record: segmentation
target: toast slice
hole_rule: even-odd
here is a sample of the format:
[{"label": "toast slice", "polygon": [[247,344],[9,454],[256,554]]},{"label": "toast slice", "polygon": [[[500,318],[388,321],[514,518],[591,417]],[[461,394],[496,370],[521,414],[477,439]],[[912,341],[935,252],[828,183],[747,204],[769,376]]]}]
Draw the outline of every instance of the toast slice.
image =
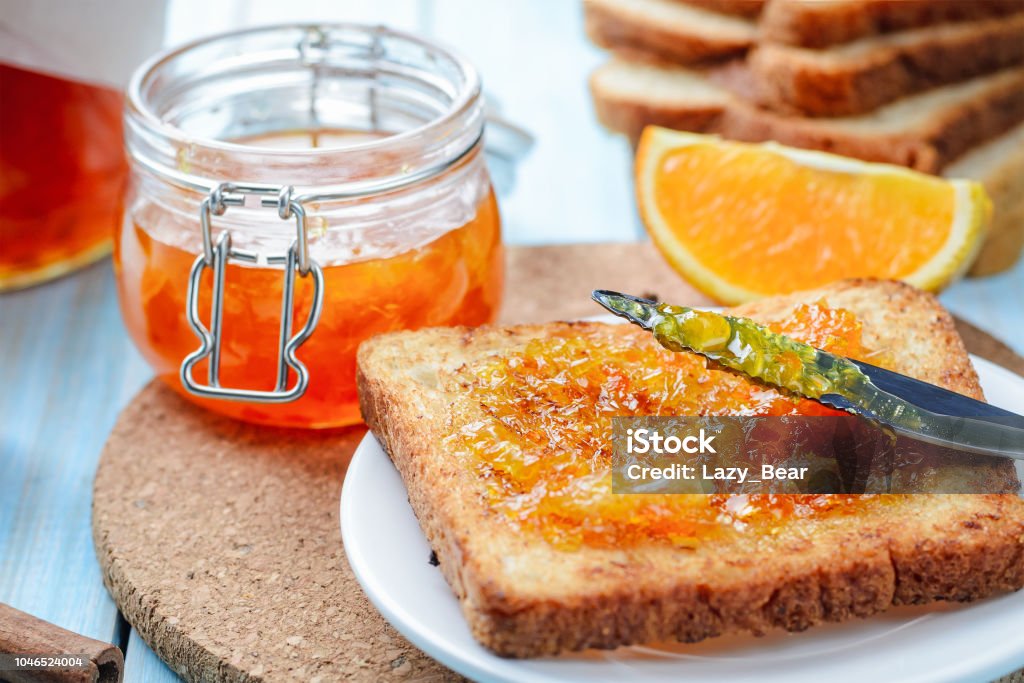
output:
[{"label": "toast slice", "polygon": [[595,44],[608,49],[631,50],[682,64],[690,64],[740,55],[753,45],[756,35],[756,25],[743,17],[717,13],[687,3],[674,0],[584,0],[584,20],[586,33]]},{"label": "toast slice", "polygon": [[823,50],[810,49],[770,43],[762,45],[749,54],[748,64],[757,84],[757,98],[760,103],[775,110],[812,116],[841,116],[865,113],[903,97],[944,85],[1024,64],[1024,12],[1013,16],[977,22],[949,24],[867,38]]},{"label": "toast slice", "polygon": [[635,142],[645,125],[654,124],[696,132],[715,133],[731,139],[754,142],[773,140],[792,146],[820,150],[872,161],[896,164],[935,174],[971,148],[1004,133],[1024,119],[1024,68],[1015,68],[904,98],[862,116],[823,119],[789,116],[758,108],[742,96],[748,88],[749,75],[742,65],[702,70],[614,58],[591,74],[590,85],[598,117],[605,126],[629,136]]},{"label": "toast slice", "polygon": [[977,276],[994,274],[1012,267],[1019,259],[1024,248],[1024,122],[1010,131],[975,148],[945,168],[943,175],[952,178],[966,178],[981,181],[993,202],[994,212],[988,236],[969,273]]},{"label": "toast slice", "polygon": [[1024,0],[829,0],[825,2],[810,0],[772,0],[761,15],[760,34],[763,41],[815,48],[821,48],[894,32],[949,23],[981,20],[1024,12]]},{"label": "toast slice", "polygon": [[610,130],[625,134],[635,146],[645,126],[652,125],[694,132],[709,132],[717,129],[725,111],[736,102],[736,98],[726,89],[712,81],[709,70],[689,69],[663,63],[640,61],[633,53],[626,56],[620,54],[596,69],[590,76],[589,84],[598,120]]},{"label": "toast slice", "polygon": [[714,12],[754,19],[758,17],[765,7],[767,0],[678,0],[687,4]]},{"label": "toast slice", "polygon": [[[895,605],[947,600],[968,601],[1024,585],[1024,501],[1013,495],[921,495],[859,499],[857,511],[848,515],[787,517],[770,532],[712,536],[687,547],[661,543],[560,547],[538,531],[496,511],[488,497],[489,478],[451,440],[469,430],[496,428],[484,402],[478,412],[463,412],[467,385],[494,358],[507,358],[536,339],[585,338],[599,348],[632,349],[650,339],[645,332],[626,325],[552,323],[505,328],[446,328],[388,334],[364,342],[358,353],[358,383],[363,417],[390,455],[407,486],[410,502],[477,639],[501,656],[526,657],[671,639],[692,642],[730,632],[762,633],[777,627],[798,631],[823,622],[869,616]],[[765,322],[786,319],[798,305],[824,301],[858,316],[865,346],[893,351],[893,369],[980,399],[982,390],[950,317],[931,296],[899,283],[861,280],[748,305],[733,311]],[[596,350],[583,360],[616,366],[620,356]],[[557,405],[545,413],[554,419],[571,407]],[[714,375],[712,382],[747,381]]]}]

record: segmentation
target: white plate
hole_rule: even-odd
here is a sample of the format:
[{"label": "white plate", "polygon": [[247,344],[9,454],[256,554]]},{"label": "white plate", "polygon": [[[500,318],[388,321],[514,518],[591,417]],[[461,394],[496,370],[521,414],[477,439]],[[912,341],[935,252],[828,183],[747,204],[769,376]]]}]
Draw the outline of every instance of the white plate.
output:
[{"label": "white plate", "polygon": [[[531,660],[504,659],[495,655],[474,641],[456,600],[438,568],[429,565],[430,548],[409,505],[403,482],[376,439],[369,432],[355,453],[346,475],[341,500],[341,525],[346,554],[358,580],[375,606],[408,640],[445,665],[475,680],[523,683],[538,681],[686,681],[690,683],[747,680],[785,683],[887,681],[934,683],[958,681],[987,681],[1024,666],[1024,591],[967,605],[894,609],[870,619],[816,627],[799,634],[778,633],[764,637],[728,636],[693,645],[667,644],[628,647]],[[989,402],[1017,412],[1024,412],[1024,379],[986,360],[971,356]]]}]

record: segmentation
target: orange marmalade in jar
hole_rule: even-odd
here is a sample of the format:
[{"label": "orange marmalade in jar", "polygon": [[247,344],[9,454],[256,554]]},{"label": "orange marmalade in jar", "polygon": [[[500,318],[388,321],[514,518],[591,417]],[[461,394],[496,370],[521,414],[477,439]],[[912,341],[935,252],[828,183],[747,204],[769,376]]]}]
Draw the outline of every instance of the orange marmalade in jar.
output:
[{"label": "orange marmalade in jar", "polygon": [[123,146],[124,87],[137,64],[160,47],[164,32],[166,0],[105,0],[101,2],[48,3],[35,0],[5,0],[0,19],[0,292],[33,286],[70,273],[108,255],[121,215],[129,169]]},{"label": "orange marmalade in jar", "polygon": [[132,183],[115,249],[115,266],[123,315],[133,340],[162,379],[190,399],[214,411],[251,422],[309,428],[335,427],[360,422],[355,379],[355,350],[363,339],[388,331],[442,325],[477,325],[494,320],[502,293],[502,255],[499,214],[481,148],[484,119],[478,74],[465,61],[421,39],[378,27],[323,25],[258,28],[209,38],[159,56],[139,68],[129,88],[125,124]]},{"label": "orange marmalade in jar", "polygon": [[80,82],[0,63],[0,192],[0,291],[25,287],[49,280],[92,262],[109,253],[111,236],[118,221],[127,169],[120,140],[122,101],[121,92],[104,86]]}]

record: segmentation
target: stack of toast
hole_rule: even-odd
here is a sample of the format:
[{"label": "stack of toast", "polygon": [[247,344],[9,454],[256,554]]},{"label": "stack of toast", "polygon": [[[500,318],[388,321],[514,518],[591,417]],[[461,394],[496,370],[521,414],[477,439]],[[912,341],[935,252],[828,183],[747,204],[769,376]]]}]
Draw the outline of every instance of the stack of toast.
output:
[{"label": "stack of toast", "polygon": [[613,53],[592,75],[590,85],[598,117],[604,125],[636,141],[644,127],[651,124],[754,142],[773,140],[789,145],[832,152],[871,161],[898,164],[929,173],[978,180],[984,184],[996,207],[991,233],[970,272],[976,275],[996,273],[1015,264],[1024,244],[1024,0],[615,0],[584,0],[585,22],[590,39]]}]

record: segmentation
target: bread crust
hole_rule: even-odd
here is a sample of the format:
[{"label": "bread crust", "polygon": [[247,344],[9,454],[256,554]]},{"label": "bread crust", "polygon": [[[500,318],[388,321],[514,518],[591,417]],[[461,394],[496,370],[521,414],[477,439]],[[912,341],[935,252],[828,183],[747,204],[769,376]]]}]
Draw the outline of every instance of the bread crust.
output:
[{"label": "bread crust", "polygon": [[749,24],[749,31],[743,31],[743,24],[737,21],[739,29],[717,33],[704,32],[699,28],[659,22],[646,14],[640,9],[620,0],[584,0],[584,24],[587,35],[596,45],[613,50],[631,50],[683,64],[693,64],[741,55],[752,46],[756,34],[753,23]]},{"label": "bread crust", "polygon": [[990,233],[967,274],[972,277],[988,276],[1009,270],[1019,261],[1024,248],[1024,200],[1019,199],[1015,205],[997,207],[990,229]]},{"label": "bread crust", "polygon": [[772,0],[762,13],[759,28],[762,41],[816,48],[821,48],[853,41],[857,39],[939,24],[974,21],[1024,12],[1024,0],[888,0],[837,0],[830,2],[809,2],[805,0]]},{"label": "bread crust", "polygon": [[754,142],[774,140],[786,145],[832,152],[871,161],[893,163],[924,172],[935,174],[971,148],[1008,130],[1024,118],[1024,70],[1016,69],[1002,72],[1013,75],[974,99],[936,113],[927,124],[912,131],[892,133],[870,131],[860,134],[851,134],[832,119],[795,118],[763,110],[741,101],[733,101],[712,130],[732,139]]},{"label": "bread crust", "polygon": [[[407,486],[410,502],[477,639],[501,656],[528,657],[670,639],[692,642],[730,632],[763,633],[776,627],[798,632],[816,624],[872,615],[893,605],[948,600],[967,601],[1024,585],[1024,501],[1012,495],[915,495],[867,508],[856,516],[791,521],[776,533],[705,544],[691,551],[660,547],[561,551],[499,520],[479,499],[479,484],[439,444],[450,428],[444,417],[447,402],[440,372],[444,368],[573,325],[623,334],[641,333],[623,325],[613,330],[598,323],[556,323],[508,328],[440,329],[382,335],[360,346],[357,375],[363,416],[389,453]],[[842,282],[822,289],[741,307],[734,312],[769,321],[787,313],[796,302],[827,299],[831,305],[852,309],[864,322],[866,343],[898,346],[898,369],[978,398],[982,391],[951,319],[932,297],[901,283],[866,281]]]},{"label": "bread crust", "polygon": [[681,0],[688,4],[715,12],[753,19],[757,17],[763,10],[766,4],[766,0]]},{"label": "bread crust", "polygon": [[627,64],[645,64],[653,74],[667,74],[670,80],[675,74],[687,81],[694,79],[710,81],[712,74],[727,67],[722,65],[715,68],[678,70],[671,64],[649,53],[622,49],[615,51],[615,59],[592,71],[588,82],[598,121],[608,129],[625,134],[635,146],[645,126],[656,125],[678,130],[706,131],[716,128],[732,97],[724,88],[705,98],[692,96],[681,97],[673,93],[673,82],[664,82],[651,86],[652,94],[647,97],[638,97],[632,90],[626,91],[617,88],[611,75],[618,69]]},{"label": "bread crust", "polygon": [[982,180],[994,207],[994,212],[987,237],[969,272],[973,276],[991,275],[1011,268],[1019,259],[1024,248],[1024,124],[1020,124],[1011,131],[966,154],[944,170],[944,175],[948,177],[964,177]]},{"label": "bread crust", "polygon": [[748,63],[759,87],[756,94],[759,103],[776,111],[814,116],[841,116],[865,113],[903,97],[935,87],[958,82],[1024,63],[1024,13],[1007,18],[918,31],[914,39],[902,42],[884,42],[861,49],[822,52],[774,44],[764,44],[749,53]]},{"label": "bread crust", "polygon": [[636,145],[644,129],[649,125],[655,125],[677,130],[700,132],[706,132],[717,128],[724,111],[722,107],[712,103],[694,103],[682,109],[671,102],[659,101],[639,101],[628,98],[620,98],[601,92],[592,79],[591,84],[596,117],[601,124],[610,130],[622,133],[627,136],[632,144]]}]

